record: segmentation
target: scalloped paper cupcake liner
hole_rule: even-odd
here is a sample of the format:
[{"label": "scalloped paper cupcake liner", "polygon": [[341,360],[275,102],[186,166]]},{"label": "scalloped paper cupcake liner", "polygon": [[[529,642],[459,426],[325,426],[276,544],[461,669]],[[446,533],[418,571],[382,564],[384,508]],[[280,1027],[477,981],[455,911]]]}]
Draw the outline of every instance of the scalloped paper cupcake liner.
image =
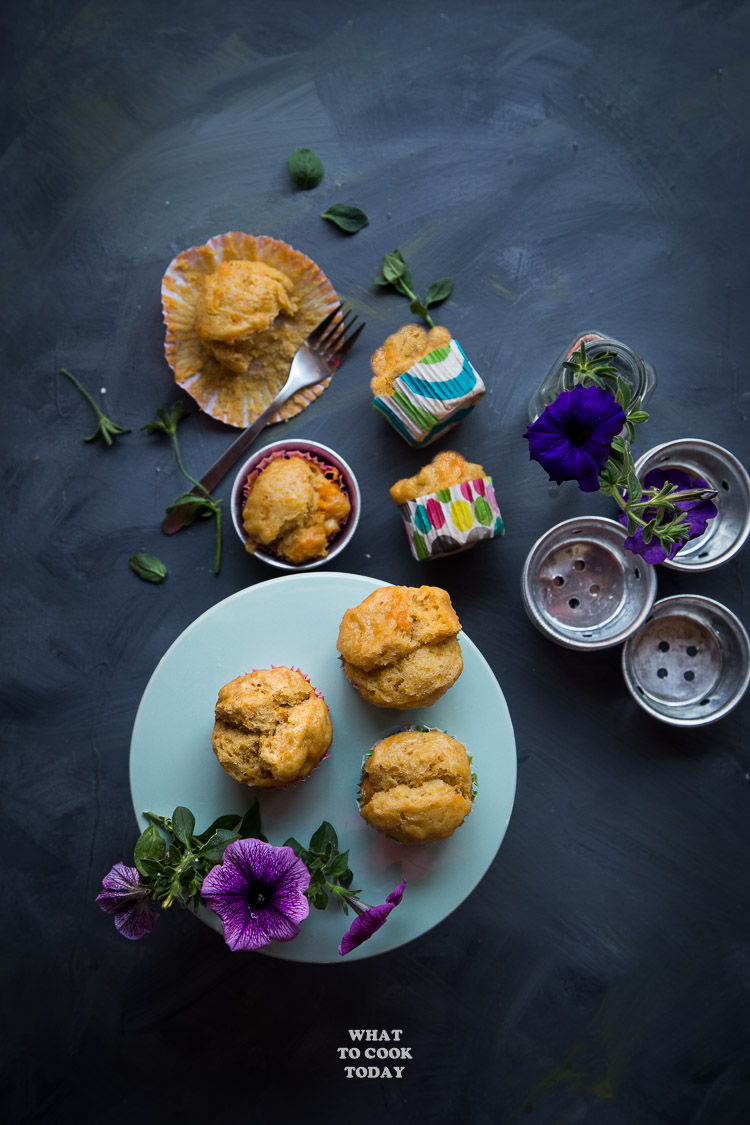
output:
[{"label": "scalloped paper cupcake liner", "polygon": [[[256,481],[264,469],[274,461],[280,459],[289,459],[296,457],[307,461],[320,469],[324,477],[337,485],[351,504],[351,498],[342,474],[337,467],[305,451],[294,449],[294,444],[290,443],[289,447],[274,451],[262,459],[248,476],[242,490],[244,502],[243,509],[250,493],[252,484]],[[327,546],[331,543],[342,530],[348,517],[339,524],[336,530],[326,538]],[[284,557],[273,550],[270,546],[263,546],[263,550],[281,559]],[[246,539],[246,548],[250,554],[255,553],[247,545]]]},{"label": "scalloped paper cupcake liner", "polygon": [[[244,429],[264,411],[286,380],[293,357],[300,344],[339,302],[331,283],[315,262],[286,243],[267,236],[256,236],[234,231],[212,237],[205,244],[188,248],[176,256],[169,265],[162,280],[161,292],[163,316],[166,327],[165,356],[178,385],[194,398],[204,412],[229,425]],[[214,272],[223,261],[262,261],[281,271],[293,281],[293,295],[299,309],[293,316],[279,315],[271,328],[259,334],[260,351],[252,358],[247,373],[237,374],[226,370],[203,344],[196,329],[196,308],[204,277]],[[330,383],[330,376],[313,386],[297,393],[272,417],[271,422],[287,420],[303,410],[321,394]]]}]

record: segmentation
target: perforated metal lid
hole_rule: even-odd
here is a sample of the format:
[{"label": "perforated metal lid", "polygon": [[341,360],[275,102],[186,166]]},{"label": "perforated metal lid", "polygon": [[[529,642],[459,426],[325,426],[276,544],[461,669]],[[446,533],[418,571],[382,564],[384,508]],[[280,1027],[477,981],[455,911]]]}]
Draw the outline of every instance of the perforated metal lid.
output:
[{"label": "perforated metal lid", "polygon": [[701,439],[682,439],[657,446],[645,453],[635,464],[636,475],[642,480],[651,469],[678,468],[703,479],[718,493],[716,500],[717,516],[709,521],[705,534],[683,545],[673,560],[661,564],[672,569],[687,571],[701,571],[714,568],[726,562],[742,547],[750,533],[750,477],[738,459],[723,447]]},{"label": "perforated metal lid", "polygon": [[536,627],[549,638],[565,647],[584,650],[595,650],[620,644],[646,620],[656,596],[655,569],[623,547],[628,532],[617,522],[601,517],[565,520],[551,529],[536,542],[527,556],[522,575],[522,594],[527,614]]},{"label": "perforated metal lid", "polygon": [[738,702],[750,684],[750,642],[744,626],[732,612],[715,600],[695,595],[679,595],[656,602],[646,623],[624,644],[622,656],[623,673],[627,687],[640,706],[660,720],[672,725],[685,727],[705,725],[725,716]]}]

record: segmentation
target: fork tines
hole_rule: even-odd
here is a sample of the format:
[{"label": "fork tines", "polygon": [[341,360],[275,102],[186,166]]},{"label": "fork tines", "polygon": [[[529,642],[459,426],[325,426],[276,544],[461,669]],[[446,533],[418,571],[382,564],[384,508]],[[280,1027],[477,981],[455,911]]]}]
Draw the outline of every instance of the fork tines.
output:
[{"label": "fork tines", "polygon": [[308,342],[320,353],[325,355],[328,360],[338,365],[351,348],[365,326],[364,321],[352,332],[358,317],[350,307],[345,308],[339,303],[313,331],[308,338]]}]

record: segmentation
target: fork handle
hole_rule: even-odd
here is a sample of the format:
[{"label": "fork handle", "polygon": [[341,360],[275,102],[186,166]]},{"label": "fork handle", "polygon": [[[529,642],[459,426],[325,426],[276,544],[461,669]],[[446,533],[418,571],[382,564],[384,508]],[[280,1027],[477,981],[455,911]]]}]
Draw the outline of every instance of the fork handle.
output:
[{"label": "fork handle", "polygon": [[[267,424],[270,418],[294,391],[286,392],[284,387],[257,419],[238,436],[222,455],[207,471],[199,481],[206,491],[211,492],[240,458]],[[171,535],[183,528],[188,505],[183,505],[167,515],[160,526],[164,534]],[[201,495],[203,490],[195,485],[188,494]]]}]

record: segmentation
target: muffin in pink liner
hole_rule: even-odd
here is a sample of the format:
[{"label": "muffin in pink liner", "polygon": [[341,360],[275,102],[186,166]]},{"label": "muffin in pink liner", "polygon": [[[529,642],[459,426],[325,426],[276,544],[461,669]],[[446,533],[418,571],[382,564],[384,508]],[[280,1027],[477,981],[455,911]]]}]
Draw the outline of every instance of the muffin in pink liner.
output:
[{"label": "muffin in pink liner", "polygon": [[309,677],[294,667],[273,666],[240,675],[219,689],[211,740],[213,751],[222,767],[231,777],[242,784],[265,789],[286,787],[308,777],[328,753],[332,742],[333,732],[329,710],[322,695],[310,682]]},{"label": "muffin in pink liner", "polygon": [[413,477],[400,480],[389,490],[401,513],[412,553],[417,560],[426,560],[472,548],[479,542],[504,535],[504,527],[492,479],[480,465],[467,462],[462,455],[454,451],[447,450],[439,453]]},{"label": "muffin in pink liner", "polygon": [[419,724],[405,728],[379,740],[364,759],[359,792],[360,815],[375,829],[404,845],[421,845],[447,839],[461,826],[471,811],[476,790],[471,761],[466,748],[461,742],[440,729]]},{"label": "muffin in pink liner", "polygon": [[231,510],[234,526],[247,551],[268,564],[291,571],[307,570],[321,565],[337,555],[349,541],[359,523],[360,495],[356,478],[347,463],[331,449],[319,443],[301,439],[275,442],[257,451],[239,470],[232,491]]},{"label": "muffin in pink liner", "polygon": [[[302,341],[339,303],[331,282],[311,259],[280,240],[230,231],[179,253],[166,269],[161,288],[163,316],[166,327],[165,356],[178,385],[188,392],[206,413],[231,426],[245,428],[265,410],[286,380],[293,357]],[[306,408],[329,385],[330,375],[313,386],[297,393],[281,407],[272,421],[287,420]]]}]

